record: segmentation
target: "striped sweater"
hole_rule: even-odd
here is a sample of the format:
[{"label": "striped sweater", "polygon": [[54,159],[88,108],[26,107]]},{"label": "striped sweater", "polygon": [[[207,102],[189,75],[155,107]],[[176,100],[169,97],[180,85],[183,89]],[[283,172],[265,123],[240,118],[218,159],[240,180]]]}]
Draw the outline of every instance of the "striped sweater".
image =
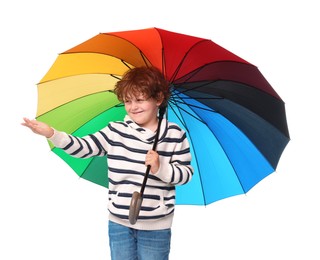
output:
[{"label": "striped sweater", "polygon": [[182,185],[190,181],[193,173],[191,165],[191,157],[189,145],[185,132],[176,124],[169,122],[165,119],[161,122],[161,126],[157,148],[160,160],[160,167],[157,173],[154,174],[150,173],[144,193],[143,200],[138,220],[135,225],[131,225],[128,219],[130,202],[133,193],[140,190],[146,170],[145,162],[146,152],[151,149],[156,134],[148,129],[141,128],[126,115],[123,122],[113,122],[103,129],[93,134],[80,138],[55,130],[53,135],[49,140],[57,147],[61,148],[69,154],[75,157],[84,158],[107,155],[108,165],[109,191],[109,198],[108,207],[110,220],[123,225],[137,229],[148,230],[153,230],[170,228],[172,224],[175,201],[175,185]]}]

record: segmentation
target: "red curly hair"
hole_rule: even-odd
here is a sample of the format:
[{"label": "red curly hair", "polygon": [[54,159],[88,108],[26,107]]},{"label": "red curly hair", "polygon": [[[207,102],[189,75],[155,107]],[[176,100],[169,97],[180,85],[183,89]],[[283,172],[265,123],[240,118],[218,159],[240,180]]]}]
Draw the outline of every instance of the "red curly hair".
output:
[{"label": "red curly hair", "polygon": [[127,71],[123,76],[122,79],[117,82],[115,86],[114,92],[117,96],[118,99],[122,102],[128,97],[132,96],[136,97],[142,94],[145,98],[152,98],[158,101],[163,98],[163,101],[160,107],[165,107],[170,97],[169,82],[165,78],[161,71],[155,67],[137,67]]}]

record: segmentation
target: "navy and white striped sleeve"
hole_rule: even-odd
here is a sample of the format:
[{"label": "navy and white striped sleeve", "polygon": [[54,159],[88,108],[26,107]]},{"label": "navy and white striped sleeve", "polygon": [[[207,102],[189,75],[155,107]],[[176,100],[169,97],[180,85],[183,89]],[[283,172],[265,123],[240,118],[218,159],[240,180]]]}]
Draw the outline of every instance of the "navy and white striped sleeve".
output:
[{"label": "navy and white striped sleeve", "polygon": [[175,149],[172,154],[171,161],[169,164],[161,164],[159,170],[156,174],[156,176],[165,182],[174,185],[182,185],[188,183],[191,179],[193,175],[193,169],[191,165],[191,156],[189,143],[185,133],[184,133],[177,142],[175,146]]},{"label": "navy and white striped sleeve", "polygon": [[57,148],[61,148],[67,153],[74,157],[81,158],[87,158],[95,156],[103,156],[107,154],[108,148],[108,141],[106,137],[106,133],[101,131],[95,133],[81,138],[76,136],[68,135],[67,133],[54,130],[54,134],[51,138],[47,139],[52,142]]}]

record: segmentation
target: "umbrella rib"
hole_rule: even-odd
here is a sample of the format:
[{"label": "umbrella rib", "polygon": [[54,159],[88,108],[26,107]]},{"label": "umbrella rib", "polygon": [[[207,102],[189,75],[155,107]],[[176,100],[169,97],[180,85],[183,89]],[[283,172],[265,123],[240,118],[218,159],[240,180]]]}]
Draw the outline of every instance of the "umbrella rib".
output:
[{"label": "umbrella rib", "polygon": [[[223,146],[224,145],[221,145],[220,141],[217,137],[217,140],[220,144],[221,148],[223,149],[224,153],[228,159],[233,169],[238,181],[239,185],[240,185],[244,195],[246,192],[240,179],[236,169],[233,164]],[[202,107],[200,107],[193,105],[187,104],[191,109],[193,108],[197,108],[205,110],[211,112],[215,113],[219,113],[218,111],[214,111],[209,109],[206,109]],[[195,118],[199,121],[206,125],[208,125],[204,121],[198,118],[191,114],[187,111],[177,105],[176,105],[177,107]],[[181,103],[185,103],[182,101],[176,101],[177,104],[177,102]],[[215,134],[214,132],[210,130],[211,131],[214,136]],[[197,114],[196,111],[193,110],[193,112]],[[183,100],[182,98],[181,100]],[[181,120],[180,118],[179,120]]]},{"label": "umbrella rib", "polygon": [[[109,74],[110,76],[118,80],[122,79],[117,76],[113,74]],[[109,90],[109,91],[113,93],[113,91]]]},{"label": "umbrella rib", "polygon": [[139,49],[140,54],[146,66],[148,67],[148,63],[145,56],[141,50]]},{"label": "umbrella rib", "polygon": [[[182,90],[184,91],[180,90],[178,91],[181,93],[185,93],[189,91],[196,90],[212,83],[213,82],[215,81],[207,81],[203,82],[203,83],[188,89]],[[176,88],[178,87],[176,86],[183,85],[183,83],[178,83],[180,84],[176,84],[175,87]],[[222,97],[215,97],[218,98],[224,98]],[[183,82],[185,83],[189,82],[187,81]]]},{"label": "umbrella rib", "polygon": [[171,82],[173,82],[179,71],[182,66],[184,61],[188,55],[191,50],[197,45],[206,41],[211,41],[207,39],[203,39],[203,40],[197,42],[193,45],[190,47],[181,60],[179,64],[173,74],[171,78]]},{"label": "umbrella rib", "polygon": [[191,79],[203,69],[207,66],[207,65],[212,64],[217,62],[211,62],[207,64],[205,64],[203,65],[194,70],[189,73],[189,77],[184,80],[184,82],[189,82],[190,78]]},{"label": "umbrella rib", "polygon": [[[176,101],[176,103],[185,104],[187,104],[189,108],[190,107],[197,108],[202,110],[211,112],[215,113],[219,113],[219,111],[206,108],[202,107],[196,105],[188,104],[185,102],[180,101]],[[213,98],[202,98],[202,100],[208,99],[206,100],[210,100]],[[191,98],[183,98],[186,99],[193,99]],[[200,100],[200,99],[201,98],[197,99]]]},{"label": "umbrella rib", "polygon": [[130,67],[127,62],[125,62],[122,58],[121,61],[129,70],[130,68]]},{"label": "umbrella rib", "polygon": [[[180,122],[188,132],[189,132],[189,131],[186,125],[177,113],[173,108],[174,105],[171,105],[175,102],[171,101],[170,101],[168,105],[171,107],[173,112],[176,116]],[[178,106],[175,107],[179,108]]]},{"label": "umbrella rib", "polygon": [[[182,102],[176,102],[170,101],[169,104],[171,107],[175,106],[179,109],[183,111],[194,118],[195,119],[204,124],[207,124],[204,121],[197,117],[196,117],[192,114],[186,110],[181,107],[175,104],[178,103],[184,103]],[[182,120],[179,116],[175,111],[173,108],[172,110],[175,114],[179,120],[184,126],[187,130],[188,129],[184,122]],[[208,111],[210,111],[216,113],[216,111],[213,111],[208,109]],[[200,109],[204,109],[205,110],[204,108],[199,107]],[[193,105],[189,105],[190,107]],[[198,106],[194,106],[192,107],[196,107]],[[172,105],[173,104],[175,105]]]},{"label": "umbrella rib", "polygon": [[[188,127],[186,127],[186,124],[184,120],[183,121],[183,117],[180,113],[180,117],[173,107],[174,106],[179,110],[181,110],[185,112],[194,118],[205,124],[207,124],[206,123],[193,115],[189,112],[182,108],[177,105],[175,105],[173,104],[177,102],[176,100],[172,100],[169,104],[169,105],[172,109],[172,110],[175,114],[181,123],[185,128],[188,133],[189,133]],[[199,177],[201,185],[201,189],[204,205],[207,205],[203,184],[202,178],[200,173],[200,169],[196,153],[194,153],[195,159],[196,165],[197,163],[197,168],[199,172]],[[190,142],[192,146],[193,147],[194,147],[192,139],[193,138],[189,135]],[[180,103],[182,103],[181,101]]]},{"label": "umbrella rib", "polygon": [[[183,98],[179,98],[182,100],[180,101],[179,101],[175,99],[170,102],[170,103],[174,103],[174,104],[177,108],[177,109],[181,110],[199,121],[200,122],[206,125],[207,125],[206,122],[197,117],[193,115],[189,112],[182,108],[181,106],[177,105],[179,103],[188,105],[191,109],[193,108],[197,108],[205,110],[210,112],[217,113],[219,112],[211,110],[210,109],[206,109],[202,107],[197,106],[188,104],[184,102],[183,103]],[[220,145],[223,150],[224,150],[224,154],[227,156],[237,178],[242,190],[244,194],[246,193],[238,174],[228,155],[221,144]],[[185,123],[182,119],[182,115],[179,116],[175,110],[173,108],[171,104],[172,110],[176,115],[179,120],[184,126],[188,133],[189,133],[188,127],[187,127]],[[203,197],[204,199],[205,205],[207,205],[206,203],[204,189],[203,191],[203,186],[201,185]],[[199,171],[199,176],[201,184],[202,182],[202,181],[199,167],[198,167]],[[198,164],[198,161],[196,158],[196,162],[198,166]],[[210,130],[211,131],[214,136],[215,134],[215,133]],[[196,111],[193,110],[193,112],[197,114]],[[216,140],[220,143],[219,139]],[[191,143],[192,143],[192,139],[191,141],[190,139]],[[191,139],[191,136],[189,136],[190,138]],[[195,155],[196,157],[196,152]]]},{"label": "umbrella rib", "polygon": [[[79,100],[79,99],[93,95],[100,93],[108,92],[113,93],[115,92],[111,90],[101,90],[103,91],[98,91],[93,93],[89,93],[89,94],[82,96],[72,100],[70,100],[67,102],[57,106],[51,109],[40,115],[37,115],[36,119],[37,118],[41,116],[45,115],[53,111],[54,110],[75,101],[75,100]],[[114,75],[111,76],[115,77]]]}]

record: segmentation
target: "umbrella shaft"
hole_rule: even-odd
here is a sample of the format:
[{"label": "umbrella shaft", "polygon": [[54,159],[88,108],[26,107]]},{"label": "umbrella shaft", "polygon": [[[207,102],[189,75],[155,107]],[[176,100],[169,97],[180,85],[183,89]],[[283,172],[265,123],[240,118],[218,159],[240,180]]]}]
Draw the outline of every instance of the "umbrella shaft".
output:
[{"label": "umbrella shaft", "polygon": [[[165,107],[161,107],[159,111],[159,120],[158,124],[155,138],[152,149],[154,152],[156,149],[159,137],[160,128],[162,119],[166,109]],[[143,182],[141,188],[140,193],[142,198],[145,188],[146,184],[149,174],[151,167],[151,165],[148,165],[146,171]]]},{"label": "umbrella shaft", "polygon": [[143,195],[145,188],[146,184],[149,174],[151,167],[152,166],[148,165],[147,168],[144,178],[140,191],[140,194]]}]

